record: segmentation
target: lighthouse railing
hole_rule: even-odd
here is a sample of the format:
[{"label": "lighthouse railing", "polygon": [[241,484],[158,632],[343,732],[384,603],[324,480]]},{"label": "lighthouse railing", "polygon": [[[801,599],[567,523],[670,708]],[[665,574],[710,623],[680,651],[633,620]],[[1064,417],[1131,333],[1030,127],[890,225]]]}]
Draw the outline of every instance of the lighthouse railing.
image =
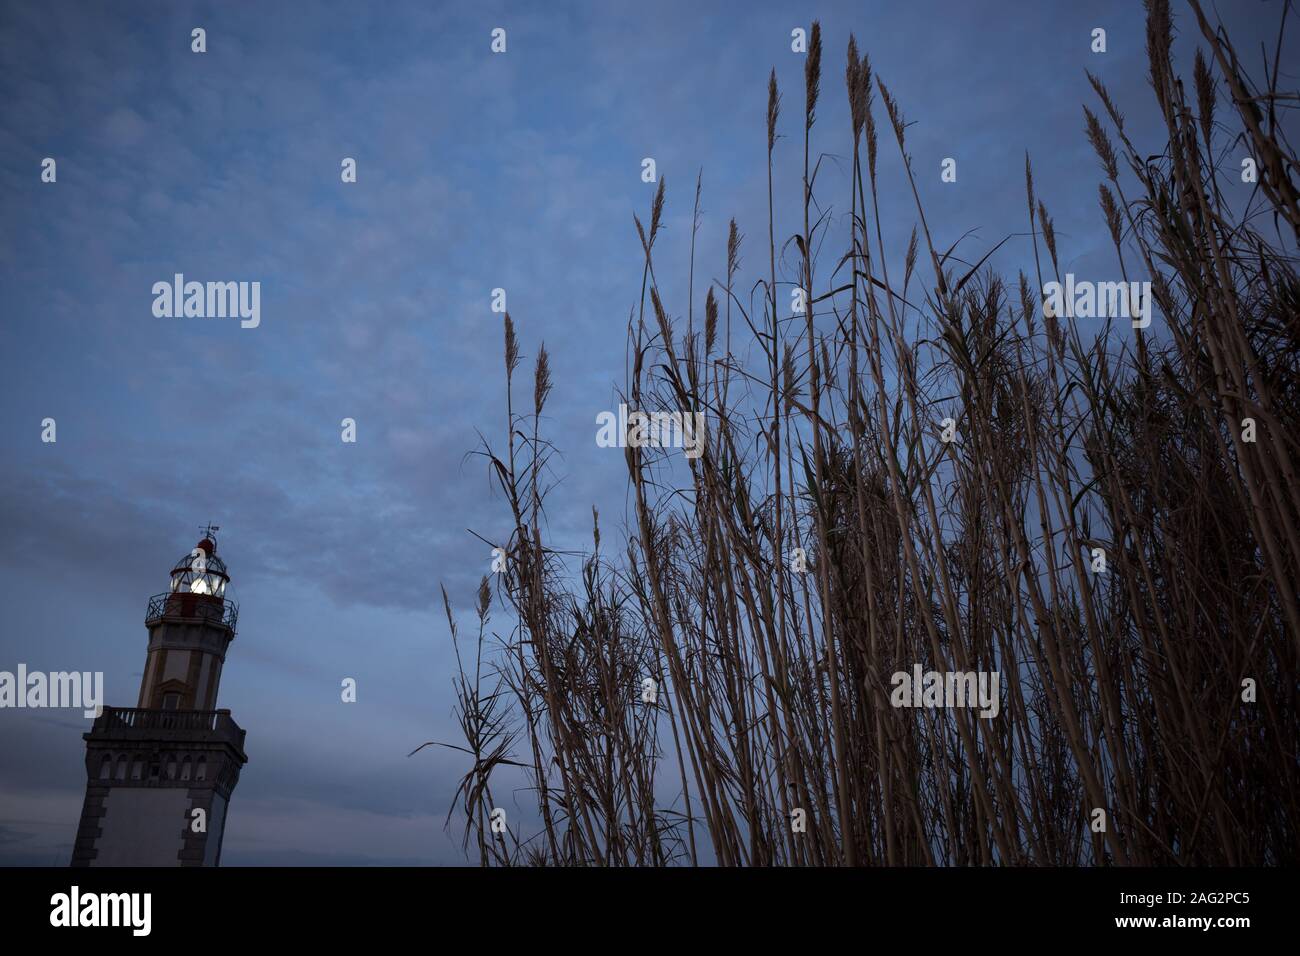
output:
[{"label": "lighthouse railing", "polygon": [[229,627],[233,631],[237,628],[238,606],[233,600],[208,595],[183,592],[164,592],[150,598],[145,620],[146,625],[165,618],[172,618],[190,620],[196,619]]},{"label": "lighthouse railing", "polygon": [[245,732],[232,718],[229,710],[192,711],[157,709],[104,707],[102,712],[95,720],[92,734],[106,736],[127,736],[134,737],[158,734],[166,736],[173,732],[186,735],[199,734],[210,734],[217,738],[228,738],[242,747]]}]

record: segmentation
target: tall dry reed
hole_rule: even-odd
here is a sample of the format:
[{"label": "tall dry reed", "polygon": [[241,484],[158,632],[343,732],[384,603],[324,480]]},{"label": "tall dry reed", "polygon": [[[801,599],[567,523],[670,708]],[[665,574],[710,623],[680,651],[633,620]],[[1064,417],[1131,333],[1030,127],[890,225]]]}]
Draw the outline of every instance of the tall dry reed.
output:
[{"label": "tall dry reed", "polygon": [[[913,178],[901,105],[849,38],[845,85],[851,124],[831,137],[851,154],[850,243],[836,256],[819,255],[829,223],[813,193],[823,38],[813,25],[804,80],[802,218],[791,244],[778,243],[772,173],[782,101],[773,72],[767,96],[769,219],[760,295],[746,303],[738,281],[743,240],[732,222],[722,280],[707,290],[702,333],[689,301],[685,330],[670,315],[654,271],[665,200],[662,180],[640,235],[644,263],[641,296],[629,324],[630,364],[624,400],[637,409],[705,411],[707,448],[693,461],[668,448],[628,447],[626,459],[635,526],[621,553],[606,554],[594,519],[592,549],[575,572],[542,536],[543,475],[551,450],[537,424],[552,386],[545,350],[538,359],[530,410],[513,404],[521,357],[512,319],[506,318],[507,446],[484,451],[512,514],[499,592],[514,618],[483,676],[484,631],[455,688],[471,766],[457,797],[481,864],[621,865],[1108,864],[1258,865],[1300,862],[1300,723],[1297,719],[1297,653],[1300,648],[1300,387],[1297,157],[1279,130],[1277,70],[1256,86],[1227,37],[1190,4],[1202,41],[1187,88],[1172,64],[1169,3],[1149,0],[1146,49],[1167,145],[1158,155],[1137,146],[1101,81],[1083,123],[1101,163],[1100,209],[1115,250],[1117,278],[1153,280],[1157,320],[1141,331],[1122,321],[1087,339],[1075,320],[1044,313],[1041,289],[1062,274],[1054,226],[1025,160],[1032,261],[1014,280],[956,264],[936,243]],[[892,673],[925,670],[999,672],[1002,712],[890,706]],[[899,276],[884,245],[876,165],[880,148],[898,148],[918,221]],[[525,776],[539,824],[491,830],[491,779],[504,765]],[[1261,181],[1248,209],[1227,201],[1220,170],[1223,144],[1238,135],[1258,161]],[[790,284],[811,291],[805,315],[782,309]],[[776,274],[788,247],[798,250],[793,282]],[[478,598],[481,625],[490,606],[486,581]],[[942,441],[942,419],[953,419],[957,439]]]}]

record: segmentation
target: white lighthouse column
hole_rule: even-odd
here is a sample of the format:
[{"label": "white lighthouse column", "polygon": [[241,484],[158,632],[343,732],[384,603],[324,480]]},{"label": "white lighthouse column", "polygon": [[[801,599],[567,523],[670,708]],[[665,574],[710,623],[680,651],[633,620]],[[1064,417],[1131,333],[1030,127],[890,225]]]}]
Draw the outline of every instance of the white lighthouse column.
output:
[{"label": "white lighthouse column", "polygon": [[150,599],[145,623],[150,636],[137,708],[105,708],[86,735],[87,789],[72,859],[72,866],[218,866],[228,805],[246,757],[243,731],[225,710],[217,709],[217,695],[226,652],[236,633],[237,607],[225,594],[229,580],[224,563],[216,554],[215,529],[210,526],[203,540],[172,569],[169,590]]}]

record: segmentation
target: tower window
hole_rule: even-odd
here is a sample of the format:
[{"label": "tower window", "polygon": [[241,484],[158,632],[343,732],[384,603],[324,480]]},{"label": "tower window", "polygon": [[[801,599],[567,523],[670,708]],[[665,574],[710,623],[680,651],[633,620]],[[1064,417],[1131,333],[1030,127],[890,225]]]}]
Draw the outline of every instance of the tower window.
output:
[{"label": "tower window", "polygon": [[102,757],[99,773],[99,780],[108,780],[112,772],[112,758],[110,754],[106,754]]},{"label": "tower window", "polygon": [[162,709],[170,711],[178,710],[180,705],[181,695],[176,692],[168,692],[163,695],[162,700]]}]

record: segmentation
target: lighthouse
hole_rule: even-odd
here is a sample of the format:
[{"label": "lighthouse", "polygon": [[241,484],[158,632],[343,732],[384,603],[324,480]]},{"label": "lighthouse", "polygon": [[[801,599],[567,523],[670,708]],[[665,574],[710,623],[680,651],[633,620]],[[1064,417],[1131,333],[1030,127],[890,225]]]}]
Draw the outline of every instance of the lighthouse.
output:
[{"label": "lighthouse", "polygon": [[85,737],[87,788],[72,857],[72,866],[219,866],[228,805],[246,757],[243,732],[227,710],[217,709],[218,689],[227,651],[236,634],[238,607],[225,593],[230,580],[225,563],[217,554],[216,527],[208,525],[201,540],[171,568],[168,590],[149,599],[145,620],[149,642],[137,705],[133,708],[104,707]]}]

